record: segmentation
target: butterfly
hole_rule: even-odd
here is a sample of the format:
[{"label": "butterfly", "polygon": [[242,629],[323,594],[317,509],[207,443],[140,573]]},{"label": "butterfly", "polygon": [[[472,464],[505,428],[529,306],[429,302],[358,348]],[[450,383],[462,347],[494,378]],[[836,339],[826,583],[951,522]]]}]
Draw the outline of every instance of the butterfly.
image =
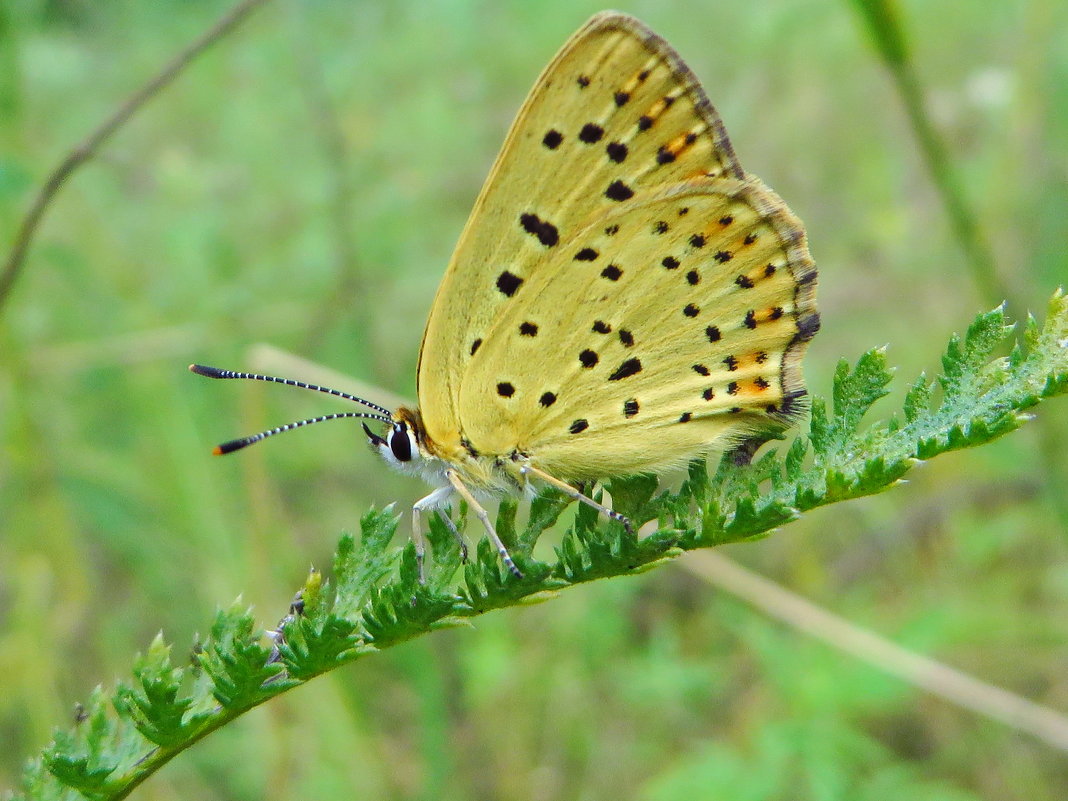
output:
[{"label": "butterfly", "polygon": [[801,356],[820,325],[815,302],[816,272],[802,224],[774,192],[740,166],[721,120],[692,72],[667,42],[631,16],[602,11],[575,33],[543,71],[514,122],[460,238],[431,307],[421,346],[417,374],[418,407],[390,410],[360,398],[303,382],[192,365],[201,376],[274,381],[345,397],[370,409],[313,418],[218,446],[216,453],[229,452],[284,430],[328,419],[359,417],[386,424],[384,435],[363,424],[369,442],[393,468],[425,478],[435,489],[413,505],[413,533],[422,565],[421,514],[463,500],[475,513],[508,570],[522,576],[482,505],[485,499],[548,484],[631,528],[630,522],[575,487],[612,477],[661,472],[710,454],[760,443],[781,433],[805,408]]}]

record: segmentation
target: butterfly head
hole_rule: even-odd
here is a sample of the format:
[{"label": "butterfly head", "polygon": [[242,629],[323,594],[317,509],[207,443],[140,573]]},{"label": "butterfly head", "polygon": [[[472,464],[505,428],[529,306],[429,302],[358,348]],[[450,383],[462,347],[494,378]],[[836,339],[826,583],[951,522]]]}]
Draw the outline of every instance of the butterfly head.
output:
[{"label": "butterfly head", "polygon": [[364,422],[363,427],[371,446],[391,465],[402,470],[413,461],[421,458],[418,442],[414,428],[404,418],[396,418],[391,424],[385,436],[381,436],[372,431],[368,425]]},{"label": "butterfly head", "polygon": [[391,415],[390,428],[382,435],[377,434],[365,423],[363,427],[370,444],[390,466],[402,472],[417,475],[425,475],[433,462],[438,460],[427,450],[419,410],[402,407]]}]

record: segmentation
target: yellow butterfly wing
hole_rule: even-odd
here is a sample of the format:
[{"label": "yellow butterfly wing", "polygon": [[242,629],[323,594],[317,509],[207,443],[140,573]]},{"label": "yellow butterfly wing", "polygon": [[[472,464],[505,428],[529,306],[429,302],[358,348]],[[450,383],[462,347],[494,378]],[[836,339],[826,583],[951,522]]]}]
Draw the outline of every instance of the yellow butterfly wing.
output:
[{"label": "yellow butterfly wing", "polygon": [[498,317],[511,316],[536,275],[595,217],[611,212],[641,193],[667,184],[704,176],[744,177],[718,116],[691,72],[667,43],[641,23],[628,16],[607,12],[595,16],[567,42],[541,75],[517,117],[472,212],[434,300],[423,339],[418,370],[418,396],[427,439],[443,453],[455,453],[461,446],[461,387],[475,357]]},{"label": "yellow butterfly wing", "polygon": [[481,454],[523,454],[537,467],[565,481],[661,470],[749,437],[784,427],[801,408],[800,354],[819,323],[814,311],[815,268],[808,254],[803,229],[779,198],[756,179],[719,178],[683,181],[640,195],[598,216],[547,261],[513,299],[510,312],[499,315],[463,376],[459,398],[460,426],[472,447]]}]

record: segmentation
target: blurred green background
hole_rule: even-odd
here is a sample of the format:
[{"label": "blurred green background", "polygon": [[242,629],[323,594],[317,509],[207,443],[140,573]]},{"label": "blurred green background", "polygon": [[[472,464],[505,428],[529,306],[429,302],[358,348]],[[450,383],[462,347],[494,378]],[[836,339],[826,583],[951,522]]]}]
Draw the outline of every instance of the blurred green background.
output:
[{"label": "blurred green background", "polygon": [[[242,593],[268,626],[281,616],[310,564],[328,566],[335,541],[370,504],[411,503],[423,486],[384,471],[355,425],[321,426],[222,460],[209,456],[215,442],[335,408],[328,400],[276,387],[211,383],[184,371],[190,361],[249,367],[249,345],[265,342],[410,397],[419,340],[436,283],[512,117],[544,63],[598,5],[587,0],[270,3],[157,98],[66,186],[49,212],[0,325],[0,789],[17,785],[21,761],[39,750],[95,685],[127,677],[132,656],[162,628],[180,660],[218,607]],[[251,713],[179,758],[136,792],[143,799],[865,799],[1066,799],[1068,756],[1033,739],[932,697],[781,625],[675,567],[570,591],[550,604],[481,617],[473,630],[444,631],[332,674]],[[826,394],[836,360],[888,342],[904,386],[922,370],[934,371],[947,337],[1000,300],[981,291],[952,231],[897,94],[853,5],[845,0],[618,2],[671,41],[703,81],[746,167],[769,182],[807,223],[818,266],[824,326],[805,362],[811,390]],[[860,625],[1046,705],[1068,711],[1068,501],[1065,497],[1066,408],[1054,400],[1026,430],[982,450],[939,457],[892,494],[820,510],[765,541],[724,552]],[[1068,6],[1061,0],[900,2],[925,101],[1019,318],[1068,277]],[[221,1],[7,0],[0,4],[0,254],[5,252],[36,188],[60,159],[130,93],[228,7]]]}]

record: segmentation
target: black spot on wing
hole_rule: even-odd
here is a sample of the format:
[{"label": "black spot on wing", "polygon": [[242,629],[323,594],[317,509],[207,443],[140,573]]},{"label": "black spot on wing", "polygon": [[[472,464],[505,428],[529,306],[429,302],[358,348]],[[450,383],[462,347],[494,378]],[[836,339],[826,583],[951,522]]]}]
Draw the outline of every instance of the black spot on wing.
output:
[{"label": "black spot on wing", "polygon": [[577,419],[569,426],[569,432],[573,434],[578,434],[590,427],[588,421],[584,419]]},{"label": "black spot on wing", "polygon": [[599,256],[598,252],[592,248],[587,247],[578,251],[573,258],[576,261],[593,261]]},{"label": "black spot on wing", "polygon": [[499,382],[496,387],[498,395],[507,398],[515,394],[515,387],[509,382]]},{"label": "black spot on wing", "polygon": [[603,334],[610,333],[612,329],[611,325],[601,320],[597,320],[593,323],[592,330],[595,332]]},{"label": "black spot on wing", "polygon": [[628,154],[628,149],[627,145],[619,142],[611,142],[606,147],[607,154],[611,160],[617,163],[622,163],[626,158]]},{"label": "black spot on wing", "polygon": [[519,325],[519,331],[521,335],[533,337],[537,335],[539,329],[537,324],[527,321]]},{"label": "black spot on wing", "polygon": [[623,362],[609,378],[610,381],[617,381],[623,379],[641,372],[642,368],[641,361],[637,358],[630,358]]},{"label": "black spot on wing", "polygon": [[496,284],[499,291],[508,297],[512,297],[523,283],[523,279],[506,270],[497,277]]},{"label": "black spot on wing", "polygon": [[548,392],[543,393],[539,400],[540,405],[544,407],[548,407],[554,404],[558,398],[554,393],[546,391]]},{"label": "black spot on wing", "polygon": [[544,246],[553,247],[558,243],[559,237],[557,228],[552,224],[539,218],[538,215],[531,213],[525,213],[520,216],[520,223],[525,231],[538,239]]},{"label": "black spot on wing", "polygon": [[586,349],[579,354],[579,360],[582,366],[588,369],[594,367],[599,361],[599,356],[594,350]]},{"label": "black spot on wing", "polygon": [[479,338],[473,341],[470,348],[470,354],[473,356],[482,344],[483,340]]},{"label": "black spot on wing", "polygon": [[631,399],[624,402],[623,408],[624,416],[628,418],[634,417],[638,412],[640,407],[637,399]]},{"label": "black spot on wing", "polygon": [[580,131],[578,136],[581,141],[588,144],[593,144],[599,141],[604,136],[604,129],[599,125],[592,123],[586,123]]},{"label": "black spot on wing", "polygon": [[622,275],[622,270],[616,265],[610,264],[601,271],[601,276],[612,281],[617,281]]},{"label": "black spot on wing", "polygon": [[550,129],[544,136],[542,142],[544,146],[551,150],[555,150],[562,142],[564,137],[560,132],[554,129]]},{"label": "black spot on wing", "polygon": [[607,187],[604,193],[607,198],[618,202],[626,200],[630,198],[634,195],[634,191],[621,180],[615,180]]}]

